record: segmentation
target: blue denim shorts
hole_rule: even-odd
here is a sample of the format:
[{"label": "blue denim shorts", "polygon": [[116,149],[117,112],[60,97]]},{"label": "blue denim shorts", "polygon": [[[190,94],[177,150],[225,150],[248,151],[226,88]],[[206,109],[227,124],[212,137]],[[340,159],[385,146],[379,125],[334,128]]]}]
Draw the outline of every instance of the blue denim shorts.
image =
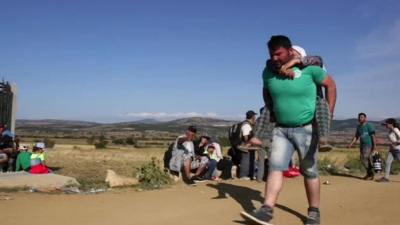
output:
[{"label": "blue denim shorts", "polygon": [[269,153],[269,167],[270,171],[283,171],[287,170],[293,154],[297,150],[299,157],[301,174],[308,179],[313,179],[318,177],[317,159],[318,135],[315,128],[313,130],[313,125],[311,124],[301,127],[288,128],[284,127],[275,127],[272,133],[272,141],[271,150]]}]

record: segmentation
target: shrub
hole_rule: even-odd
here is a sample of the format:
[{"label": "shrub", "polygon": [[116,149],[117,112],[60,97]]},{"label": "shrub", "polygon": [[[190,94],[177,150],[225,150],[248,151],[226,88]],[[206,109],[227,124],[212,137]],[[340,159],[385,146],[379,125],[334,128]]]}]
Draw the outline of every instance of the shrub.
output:
[{"label": "shrub", "polygon": [[324,175],[333,174],[337,174],[339,171],[335,161],[329,160],[331,159],[324,157],[326,158],[318,159],[318,169],[320,173]]},{"label": "shrub", "polygon": [[107,148],[108,141],[103,140],[101,141],[95,142],[94,144],[96,149],[103,149]]},{"label": "shrub", "polygon": [[[391,169],[390,174],[394,175],[399,173],[400,171],[400,163],[396,160],[394,160],[391,165]],[[383,166],[386,166],[386,162],[387,156],[388,153],[384,153],[386,154],[381,154],[383,164],[385,165]]]},{"label": "shrub", "polygon": [[359,157],[352,155],[348,155],[347,160],[347,161],[344,166],[346,169],[350,170],[350,173],[364,173],[366,172],[364,167],[359,158]]},{"label": "shrub", "polygon": [[112,143],[116,145],[121,145],[125,144],[125,139],[119,138],[117,139],[112,140]]},{"label": "shrub", "polygon": [[230,146],[230,142],[228,137],[226,136],[221,136],[223,137],[219,137],[220,145],[223,146]]},{"label": "shrub", "polygon": [[91,145],[94,144],[94,143],[96,139],[96,137],[94,136],[90,136],[92,137],[87,138],[87,144]]},{"label": "shrub", "polygon": [[171,180],[167,173],[163,171],[160,167],[160,162],[155,157],[151,157],[151,162],[149,162],[145,164],[139,168],[137,168],[137,172],[136,175],[140,183],[139,185],[142,189],[149,190],[158,189],[171,183]]},{"label": "shrub", "polygon": [[125,141],[126,144],[131,145],[136,145],[137,144],[137,140],[132,137],[127,137]]},{"label": "shrub", "polygon": [[391,174],[396,174],[400,173],[400,163],[398,161],[394,160],[391,166]]},{"label": "shrub", "polygon": [[55,141],[48,138],[46,138],[42,141],[44,142],[46,147],[49,148],[53,148],[55,145]]}]

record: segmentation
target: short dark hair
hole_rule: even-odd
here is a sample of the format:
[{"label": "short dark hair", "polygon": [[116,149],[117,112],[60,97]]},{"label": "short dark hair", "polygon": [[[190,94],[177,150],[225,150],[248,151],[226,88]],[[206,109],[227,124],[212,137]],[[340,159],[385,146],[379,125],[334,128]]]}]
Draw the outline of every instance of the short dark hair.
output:
[{"label": "short dark hair", "polygon": [[292,48],[292,44],[290,40],[287,36],[281,35],[273,35],[275,36],[271,36],[270,40],[268,42],[268,48],[271,50],[275,50],[281,47],[285,48],[287,49]]},{"label": "short dark hair", "polygon": [[203,138],[207,139],[209,142],[211,138],[208,134],[203,134],[200,138],[200,139]]},{"label": "short dark hair", "polygon": [[365,113],[362,112],[358,114],[358,117],[362,116],[367,117]]},{"label": "short dark hair", "polygon": [[392,118],[389,118],[385,120],[385,123],[395,125],[397,123],[396,119]]},{"label": "short dark hair", "polygon": [[258,114],[256,113],[252,110],[250,110],[246,112],[246,119],[250,119],[254,116]]},{"label": "short dark hair", "polygon": [[382,122],[382,125],[392,124],[394,127],[399,128],[399,124],[396,119],[393,118],[389,118],[385,120],[383,124]]},{"label": "short dark hair", "polygon": [[192,126],[189,126],[187,130],[191,132],[196,133],[197,132],[197,128],[195,126],[191,125]]}]

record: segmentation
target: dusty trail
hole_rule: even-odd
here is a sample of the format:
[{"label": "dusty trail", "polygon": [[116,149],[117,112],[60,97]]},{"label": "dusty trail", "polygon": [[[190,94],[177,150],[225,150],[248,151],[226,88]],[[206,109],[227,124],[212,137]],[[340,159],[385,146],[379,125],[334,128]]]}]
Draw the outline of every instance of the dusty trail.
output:
[{"label": "dusty trail", "polygon": [[[263,183],[236,180],[230,182],[218,183],[212,182],[202,183],[195,187],[189,187],[183,184],[178,184],[170,188],[158,191],[138,192],[130,190],[119,190],[97,195],[61,195],[29,193],[1,193],[13,198],[14,200],[0,201],[1,224],[10,225],[131,225],[174,225],[178,224],[193,225],[213,224],[211,225],[245,224],[240,215],[240,211],[260,206],[264,187]],[[322,177],[322,181],[329,180],[332,185],[322,185],[322,225],[374,225],[378,224],[391,225],[400,225],[400,217],[398,213],[400,201],[400,176],[391,176],[396,181],[385,184],[346,177]],[[276,209],[273,224],[280,225],[302,225],[301,218],[306,214],[306,200],[301,177],[286,180]]]}]

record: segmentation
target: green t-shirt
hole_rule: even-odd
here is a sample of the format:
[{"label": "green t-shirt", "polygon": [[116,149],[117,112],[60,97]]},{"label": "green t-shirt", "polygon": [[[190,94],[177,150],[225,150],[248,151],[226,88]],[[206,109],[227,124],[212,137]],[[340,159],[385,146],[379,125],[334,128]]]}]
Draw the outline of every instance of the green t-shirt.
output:
[{"label": "green t-shirt", "polygon": [[356,137],[360,139],[360,147],[372,147],[372,140],[371,135],[374,135],[375,133],[375,129],[373,125],[368,123],[367,123],[363,125],[358,125],[356,133]]},{"label": "green t-shirt", "polygon": [[16,162],[16,171],[24,170],[30,167],[31,153],[29,152],[22,152],[18,154]]},{"label": "green t-shirt", "polygon": [[316,104],[316,85],[320,85],[326,76],[326,72],[318,66],[309,66],[300,70],[297,66],[292,68],[295,74],[294,79],[289,79],[273,72],[267,68],[265,68],[263,74],[264,88],[268,89],[269,92],[272,99],[274,113],[278,123],[288,126],[297,126],[311,121],[314,116]]}]

